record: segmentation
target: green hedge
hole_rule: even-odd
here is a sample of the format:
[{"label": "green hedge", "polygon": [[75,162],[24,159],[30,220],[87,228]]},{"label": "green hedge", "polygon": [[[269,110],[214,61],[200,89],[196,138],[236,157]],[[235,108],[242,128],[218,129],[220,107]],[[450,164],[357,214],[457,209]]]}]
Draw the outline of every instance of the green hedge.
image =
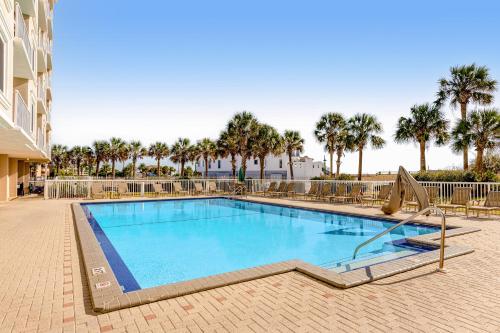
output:
[{"label": "green hedge", "polygon": [[452,170],[442,170],[438,171],[422,171],[412,175],[418,181],[425,181],[448,182],[495,182],[498,180],[496,174],[490,171],[485,172],[481,174],[472,171]]}]

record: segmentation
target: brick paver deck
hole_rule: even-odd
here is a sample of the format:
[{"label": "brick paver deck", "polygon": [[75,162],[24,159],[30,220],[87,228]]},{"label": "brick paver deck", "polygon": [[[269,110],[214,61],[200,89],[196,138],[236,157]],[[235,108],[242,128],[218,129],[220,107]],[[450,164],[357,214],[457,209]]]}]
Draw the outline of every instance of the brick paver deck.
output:
[{"label": "brick paver deck", "polygon": [[[287,331],[306,332],[314,331],[367,332],[399,331],[404,332],[500,332],[500,220],[450,219],[450,223],[480,227],[483,231],[446,239],[451,244],[466,244],[476,248],[474,253],[445,261],[448,273],[437,273],[433,265],[346,290],[335,289],[299,273],[292,272],[132,308],[99,315],[92,313],[89,295],[75,236],[69,201],[18,200],[0,206],[0,332],[126,332],[198,332],[202,331],[233,332]],[[358,209],[342,207],[338,209]]]}]

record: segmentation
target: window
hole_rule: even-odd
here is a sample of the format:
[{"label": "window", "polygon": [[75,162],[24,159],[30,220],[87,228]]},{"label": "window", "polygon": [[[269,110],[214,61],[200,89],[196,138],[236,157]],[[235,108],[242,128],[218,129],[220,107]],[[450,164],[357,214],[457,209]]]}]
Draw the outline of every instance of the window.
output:
[{"label": "window", "polygon": [[256,159],[254,159],[254,165],[258,165],[258,160]]},{"label": "window", "polygon": [[208,166],[209,169],[211,169],[211,161],[209,161]]},{"label": "window", "polygon": [[280,169],[283,168],[282,158],[281,160],[280,158],[279,163],[279,167]]},{"label": "window", "polygon": [[218,169],[222,168],[221,167],[221,160],[216,161],[218,162]]},{"label": "window", "polygon": [[0,90],[3,92],[5,92],[5,87],[4,83],[5,79],[5,44],[3,40],[3,39],[0,38]]}]

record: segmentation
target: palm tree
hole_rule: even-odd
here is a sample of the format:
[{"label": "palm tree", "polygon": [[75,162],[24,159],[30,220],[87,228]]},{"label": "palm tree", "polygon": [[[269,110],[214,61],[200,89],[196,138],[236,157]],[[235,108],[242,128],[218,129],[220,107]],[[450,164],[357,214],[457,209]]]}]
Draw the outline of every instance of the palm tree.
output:
[{"label": "palm tree", "polygon": [[218,154],[221,158],[225,158],[230,156],[231,160],[232,172],[232,176],[236,178],[236,157],[239,152],[238,138],[236,136],[232,135],[227,131],[222,131],[217,142],[217,146]]},{"label": "palm tree", "polygon": [[56,145],[52,145],[51,152],[51,160],[53,165],[55,166],[56,170],[55,175],[59,175],[60,168],[61,169],[64,162],[67,157],[67,150],[68,150],[67,146],[62,145],[58,144],[54,144]]},{"label": "palm tree", "polygon": [[304,140],[298,131],[289,130],[285,130],[282,140],[283,144],[283,150],[287,153],[288,157],[288,162],[290,170],[290,177],[292,180],[294,179],[293,170],[292,155],[296,152],[302,153],[304,149]]},{"label": "palm tree", "polygon": [[141,174],[143,178],[147,176],[149,170],[148,169],[148,168],[145,163],[141,163],[138,167],[138,169]]},{"label": "palm tree", "polygon": [[95,160],[95,156],[93,151],[91,147],[87,146],[85,146],[81,149],[83,149],[84,158],[83,162],[84,164],[88,169],[88,175],[90,176],[92,171],[92,167]]},{"label": "palm tree", "polygon": [[208,138],[204,138],[198,142],[197,145],[197,156],[201,157],[204,161],[205,167],[205,177],[208,178],[209,160],[212,159],[216,159],[217,157],[217,144]]},{"label": "palm tree", "polygon": [[129,159],[130,155],[130,146],[125,141],[125,143],[121,149],[120,152],[119,161],[122,162],[122,172],[125,167],[125,162]]},{"label": "palm tree", "polygon": [[132,160],[132,178],[136,178],[136,167],[137,161],[138,159],[142,159],[143,157],[148,155],[148,151],[143,147],[141,142],[139,141],[131,141],[129,144],[129,149],[130,157]]},{"label": "palm tree", "polygon": [[228,124],[226,129],[228,133],[238,139],[239,153],[241,157],[241,167],[244,175],[246,175],[247,164],[247,160],[251,157],[251,141],[256,132],[258,121],[252,113],[245,111],[235,114]]},{"label": "palm tree", "polygon": [[411,114],[409,118],[403,117],[399,118],[396,131],[394,136],[396,143],[406,143],[412,141],[419,144],[420,152],[420,171],[426,171],[426,162],[425,151],[426,147],[431,140],[434,140],[437,146],[443,145],[448,141],[449,137],[448,131],[449,127],[449,123],[437,105],[427,104],[415,105],[410,109]]},{"label": "palm tree", "polygon": [[471,112],[466,120],[460,120],[452,130],[452,149],[456,152],[463,151],[464,148],[474,145],[477,153],[475,164],[475,170],[480,173],[484,170],[483,159],[484,153],[486,149],[493,149],[499,144],[495,134],[500,130],[500,115],[496,109],[485,109],[483,110],[475,110]]},{"label": "palm tree", "polygon": [[156,159],[157,163],[157,176],[159,177],[161,176],[161,172],[160,163],[161,159],[166,157],[168,156],[170,152],[167,144],[162,142],[157,142],[152,144],[151,144],[148,150],[148,152],[149,156],[153,157]]},{"label": "palm tree", "polygon": [[103,140],[98,140],[100,141],[94,141],[93,143],[93,147],[96,164],[96,176],[100,175],[99,174],[99,171],[100,163],[108,160],[108,155],[110,146],[108,142]]},{"label": "palm tree", "polygon": [[122,160],[124,152],[124,148],[126,144],[125,141],[120,138],[114,137],[113,136],[110,140],[109,144],[108,157],[111,162],[111,170],[113,180],[115,177],[115,167],[116,161],[118,161]]},{"label": "palm tree", "polygon": [[[321,116],[320,120],[316,124],[314,134],[319,143],[325,143],[325,150],[328,151],[330,158],[330,173],[333,174],[333,156],[335,152],[337,145],[337,140],[339,140],[341,131],[345,128],[346,122],[344,118],[341,114],[337,113],[328,113]],[[339,170],[340,166],[338,164],[337,173],[337,177]]]},{"label": "palm tree", "polygon": [[335,151],[337,156],[336,165],[336,176],[338,177],[340,174],[341,159],[344,155],[345,151],[353,150],[353,141],[352,136],[349,131],[347,124],[338,133],[335,145]]},{"label": "palm tree", "polygon": [[353,149],[358,151],[358,180],[361,180],[362,172],[362,166],[363,150],[371,143],[372,148],[377,149],[382,148],[385,144],[385,140],[376,134],[382,133],[382,125],[375,116],[364,113],[361,114],[357,114],[350,119],[349,118],[348,125],[349,131],[352,136]]},{"label": "palm tree", "polygon": [[[437,103],[440,107],[448,98],[452,107],[460,105],[461,117],[464,122],[467,118],[467,107],[470,102],[485,105],[492,103],[494,97],[492,93],[496,91],[497,81],[493,80],[490,76],[488,67],[482,66],[478,66],[474,63],[470,65],[457,66],[449,68],[451,76],[449,79],[443,78],[439,80],[440,87],[437,96]],[[466,145],[463,149],[463,166],[464,170],[468,170],[468,148]]]},{"label": "palm tree", "polygon": [[68,154],[68,158],[76,167],[77,172],[77,176],[80,176],[81,165],[85,157],[83,147],[81,146],[74,146],[69,150]]},{"label": "palm tree", "polygon": [[175,163],[179,163],[181,167],[180,174],[182,178],[184,175],[184,167],[186,162],[188,162],[192,153],[190,142],[189,138],[178,138],[177,142],[174,143],[171,149],[171,155],[170,159]]},{"label": "palm tree", "polygon": [[269,125],[265,124],[259,124],[256,135],[252,141],[252,148],[251,148],[254,158],[259,158],[260,174],[260,180],[265,178],[264,172],[265,162],[266,157],[270,154],[277,155],[282,153],[282,139],[280,135],[277,130],[273,127]]}]

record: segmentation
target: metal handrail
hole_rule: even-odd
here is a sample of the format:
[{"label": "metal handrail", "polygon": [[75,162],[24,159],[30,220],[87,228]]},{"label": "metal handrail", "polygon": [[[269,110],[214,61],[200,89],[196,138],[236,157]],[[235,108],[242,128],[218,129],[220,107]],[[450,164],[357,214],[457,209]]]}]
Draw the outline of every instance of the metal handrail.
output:
[{"label": "metal handrail", "polygon": [[445,237],[446,223],[446,219],[445,215],[442,210],[436,207],[431,206],[424,209],[414,214],[408,218],[391,227],[358,245],[355,250],[352,258],[356,260],[356,256],[361,248],[385,235],[395,229],[411,221],[417,217],[433,211],[437,214],[441,215],[441,228],[440,245],[440,249],[439,270],[443,270],[444,264],[444,257]]}]

